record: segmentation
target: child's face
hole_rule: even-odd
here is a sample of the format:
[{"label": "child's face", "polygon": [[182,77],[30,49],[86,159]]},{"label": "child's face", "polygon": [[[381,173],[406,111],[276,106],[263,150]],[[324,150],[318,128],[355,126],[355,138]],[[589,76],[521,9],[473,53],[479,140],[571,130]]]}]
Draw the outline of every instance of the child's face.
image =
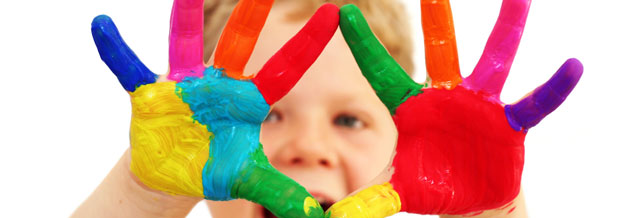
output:
[{"label": "child's face", "polygon": [[[260,140],[266,154],[273,166],[302,185],[326,207],[366,184],[385,168],[393,151],[397,135],[393,122],[388,112],[362,75],[339,30],[321,55],[293,89],[282,99],[276,103],[262,127]],[[257,72],[271,55],[304,25],[306,21],[290,21],[286,16],[290,8],[286,3],[276,3],[261,34],[255,50],[246,69],[247,72]],[[213,217],[265,217],[267,212],[257,205],[239,200],[227,202],[209,202]]]}]

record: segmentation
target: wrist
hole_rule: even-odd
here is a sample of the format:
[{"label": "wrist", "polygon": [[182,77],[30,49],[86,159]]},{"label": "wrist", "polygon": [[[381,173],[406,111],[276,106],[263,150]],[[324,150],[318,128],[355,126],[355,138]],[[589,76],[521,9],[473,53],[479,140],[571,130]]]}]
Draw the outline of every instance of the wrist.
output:
[{"label": "wrist", "polygon": [[441,215],[440,218],[464,218],[468,217],[477,218],[487,218],[491,217],[506,218],[528,218],[525,202],[524,196],[522,190],[521,190],[514,200],[506,204],[502,207],[494,209],[461,215]]},{"label": "wrist", "polygon": [[158,218],[177,217],[185,217],[195,205],[203,199],[197,197],[177,196],[171,195],[158,190],[154,190],[144,185],[130,170],[130,151],[128,150],[122,157],[98,187],[89,197],[74,213],[72,217],[154,217]]},{"label": "wrist", "polygon": [[184,217],[198,202],[202,200],[201,198],[170,194],[157,190],[152,189],[142,183],[130,170],[130,160],[131,162],[130,149],[124,153],[124,155],[115,167],[114,172],[116,169],[120,179],[117,184],[119,187],[120,197],[127,200],[128,202],[129,209],[143,214],[150,215],[150,217]]}]

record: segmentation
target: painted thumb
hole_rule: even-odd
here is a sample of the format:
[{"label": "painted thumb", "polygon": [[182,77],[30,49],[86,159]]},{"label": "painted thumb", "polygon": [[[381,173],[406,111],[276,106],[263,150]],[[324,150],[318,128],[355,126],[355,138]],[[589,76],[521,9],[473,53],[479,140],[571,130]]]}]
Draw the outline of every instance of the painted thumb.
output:
[{"label": "painted thumb", "polygon": [[393,185],[389,183],[389,181],[392,175],[392,171],[384,171],[369,184],[366,188],[358,190],[347,197],[331,206],[326,213],[326,218],[341,218],[360,217],[381,218],[390,216],[397,213],[401,210],[401,202],[398,193],[394,190]]},{"label": "painted thumb", "polygon": [[266,157],[261,152],[262,157],[256,158],[256,164],[244,171],[243,181],[239,184],[237,189],[233,191],[233,196],[251,201],[261,205],[270,211],[276,216],[282,218],[296,217],[317,218],[322,218],[324,215],[323,210],[320,205],[305,188],[290,178],[281,173],[269,164]]}]

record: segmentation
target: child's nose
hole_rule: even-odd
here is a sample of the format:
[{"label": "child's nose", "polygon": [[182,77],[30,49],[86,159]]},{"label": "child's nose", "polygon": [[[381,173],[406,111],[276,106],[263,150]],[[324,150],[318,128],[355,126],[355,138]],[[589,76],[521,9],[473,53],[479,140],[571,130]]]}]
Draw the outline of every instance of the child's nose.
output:
[{"label": "child's nose", "polygon": [[329,139],[319,134],[312,133],[308,131],[303,131],[291,138],[291,140],[284,146],[280,150],[277,156],[279,163],[274,163],[289,166],[314,167],[320,167],[330,169],[336,167],[338,163],[338,157]]}]

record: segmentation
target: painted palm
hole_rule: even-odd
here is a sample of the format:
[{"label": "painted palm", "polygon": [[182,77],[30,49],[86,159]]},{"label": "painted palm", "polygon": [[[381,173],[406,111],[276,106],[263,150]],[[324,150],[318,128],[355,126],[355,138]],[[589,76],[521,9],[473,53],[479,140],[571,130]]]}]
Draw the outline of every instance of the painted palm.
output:
[{"label": "painted palm", "polygon": [[260,125],[268,113],[271,105],[286,94],[315,60],[335,32],[338,25],[338,8],[333,5],[323,5],[303,28],[269,60],[254,78],[244,76],[243,70],[249,58],[272,5],[273,0],[243,0],[238,3],[222,34],[216,50],[214,66],[206,67],[203,62],[203,0],[174,0],[171,19],[169,69],[168,76],[160,79],[145,66],[141,62],[124,42],[111,19],[104,15],[96,17],[92,24],[92,33],[102,59],[110,68],[130,95],[132,104],[132,116],[130,133],[131,145],[131,171],[148,187],[172,194],[199,197],[215,200],[247,199],[261,204],[279,217],[323,217],[323,211],[319,205],[303,187],[274,169],[269,163],[259,142]]},{"label": "painted palm", "polygon": [[521,39],[531,0],[503,0],[500,15],[479,62],[470,77],[462,78],[459,71],[454,29],[449,0],[421,0],[422,22],[424,34],[428,81],[424,84],[416,84],[392,58],[371,32],[361,12],[353,4],[340,9],[340,28],[356,59],[362,72],[392,115],[399,134],[395,154],[387,172],[389,178],[335,204],[327,213],[327,217],[385,217],[401,211],[423,214],[462,214],[503,207],[518,195],[524,162],[524,139],[527,131],[560,105],[578,82],[583,72],[581,63],[575,59],[567,60],[550,80],[516,103],[507,105],[500,101],[499,96]]}]

